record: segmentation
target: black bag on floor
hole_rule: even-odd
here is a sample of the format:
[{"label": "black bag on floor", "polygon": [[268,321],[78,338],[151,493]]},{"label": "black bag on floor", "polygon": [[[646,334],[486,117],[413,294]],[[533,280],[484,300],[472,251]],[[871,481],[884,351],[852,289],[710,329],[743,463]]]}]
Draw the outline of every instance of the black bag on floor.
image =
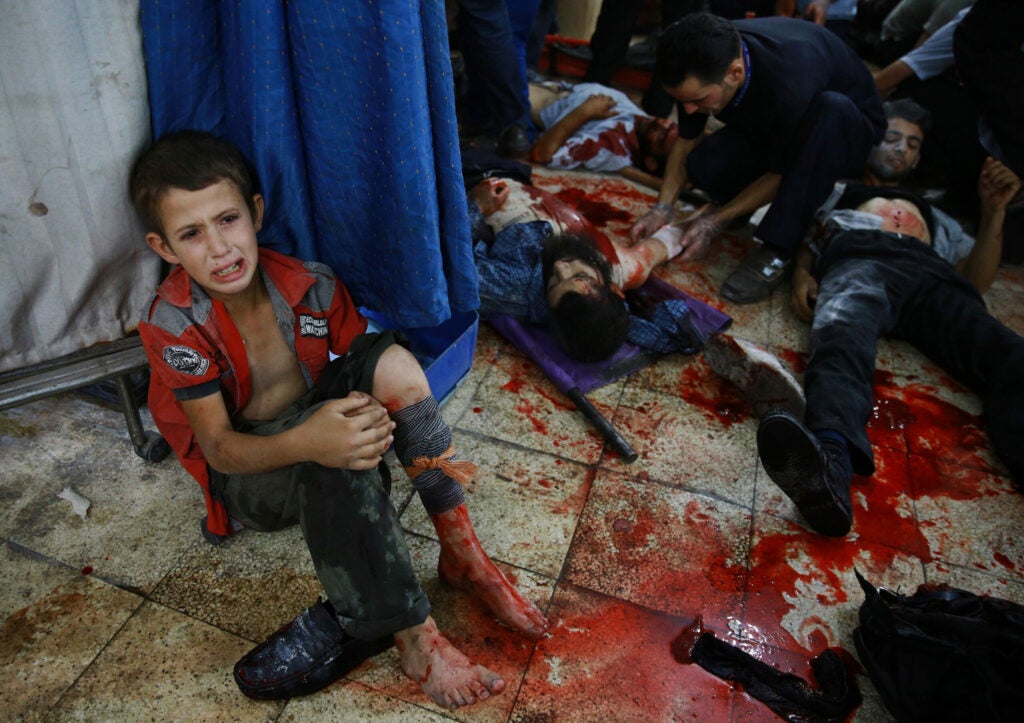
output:
[{"label": "black bag on floor", "polygon": [[854,632],[854,639],[861,661],[890,712],[900,721],[927,721],[948,720],[993,722],[1020,720],[1024,706],[1024,607],[1011,602],[940,585],[923,585],[910,597],[875,588],[857,573],[866,598],[859,611],[859,625]]}]

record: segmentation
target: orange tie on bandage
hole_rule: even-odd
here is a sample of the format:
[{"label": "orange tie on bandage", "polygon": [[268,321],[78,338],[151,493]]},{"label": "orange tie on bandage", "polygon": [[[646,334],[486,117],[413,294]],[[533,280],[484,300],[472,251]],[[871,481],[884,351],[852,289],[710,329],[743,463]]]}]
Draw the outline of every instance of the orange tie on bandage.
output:
[{"label": "orange tie on bandage", "polygon": [[453,444],[437,457],[430,458],[423,456],[413,459],[411,465],[404,468],[411,479],[428,470],[440,470],[446,475],[463,485],[468,483],[477,470],[477,465],[472,462],[465,460],[450,461],[455,454]]}]

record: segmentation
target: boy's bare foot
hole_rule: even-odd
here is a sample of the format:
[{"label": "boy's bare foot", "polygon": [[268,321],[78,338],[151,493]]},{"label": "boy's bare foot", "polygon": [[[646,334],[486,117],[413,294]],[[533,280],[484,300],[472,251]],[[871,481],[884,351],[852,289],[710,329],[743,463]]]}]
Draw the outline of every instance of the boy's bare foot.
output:
[{"label": "boy's bare foot", "polygon": [[522,595],[504,576],[479,544],[464,504],[451,511],[431,517],[440,538],[441,552],[438,568],[440,578],[453,586],[471,593],[481,600],[501,622],[519,631],[531,639],[537,639],[546,631],[548,623],[542,612]]},{"label": "boy's bare foot", "polygon": [[474,664],[460,652],[441,634],[432,618],[428,617],[424,623],[396,633],[394,637],[400,656],[402,673],[407,677],[420,685],[421,689],[438,705],[450,709],[473,704],[503,691],[506,684],[498,674],[480,665]]}]

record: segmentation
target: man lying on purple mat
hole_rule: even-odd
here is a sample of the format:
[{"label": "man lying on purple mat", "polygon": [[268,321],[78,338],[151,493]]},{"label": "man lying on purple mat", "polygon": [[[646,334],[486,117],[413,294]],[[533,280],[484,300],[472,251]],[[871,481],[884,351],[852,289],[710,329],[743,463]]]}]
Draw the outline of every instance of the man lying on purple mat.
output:
[{"label": "man lying on purple mat", "polygon": [[756,414],[776,405],[802,412],[803,404],[799,385],[771,354],[723,333],[709,334],[696,323],[686,302],[680,299],[663,300],[652,309],[638,310],[627,305],[623,293],[643,286],[655,268],[679,254],[679,228],[667,226],[635,246],[624,246],[607,237],[576,210],[548,192],[511,179],[490,177],[478,182],[469,192],[475,258],[480,281],[481,314],[505,314],[549,329],[570,358],[584,363],[609,359],[626,340],[647,351],[693,353],[703,348],[711,367],[746,392]]}]

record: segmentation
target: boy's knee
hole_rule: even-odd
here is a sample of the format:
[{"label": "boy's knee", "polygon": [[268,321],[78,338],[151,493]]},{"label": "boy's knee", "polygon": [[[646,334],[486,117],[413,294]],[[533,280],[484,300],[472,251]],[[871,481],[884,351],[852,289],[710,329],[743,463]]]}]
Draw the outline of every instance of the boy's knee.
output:
[{"label": "boy's knee", "polygon": [[373,396],[381,402],[390,414],[396,411],[421,400],[431,393],[428,382],[418,361],[408,350],[397,344],[392,344],[381,356],[374,371],[373,384]]}]

